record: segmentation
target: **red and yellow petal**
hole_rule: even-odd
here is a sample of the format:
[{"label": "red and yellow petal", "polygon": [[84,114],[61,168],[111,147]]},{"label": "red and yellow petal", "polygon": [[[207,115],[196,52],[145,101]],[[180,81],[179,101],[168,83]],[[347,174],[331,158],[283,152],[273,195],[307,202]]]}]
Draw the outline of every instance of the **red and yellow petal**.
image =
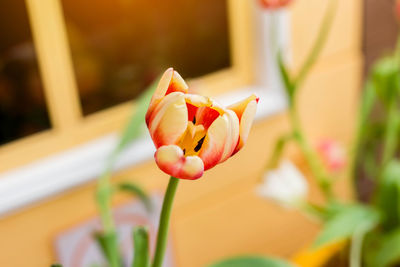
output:
[{"label": "red and yellow petal", "polygon": [[225,114],[226,110],[219,103],[214,100],[210,98],[207,98],[208,100],[207,104],[199,106],[196,113],[196,124],[201,124],[207,129],[208,129],[215,119],[224,114]]},{"label": "red and yellow petal", "polygon": [[148,121],[148,125],[149,131],[154,143],[157,148],[163,145],[177,144],[185,132],[188,124],[188,112],[184,96],[184,94],[179,92],[175,92],[164,97],[154,110],[151,117]]},{"label": "red and yellow petal", "polygon": [[157,105],[162,99],[164,97],[169,94],[174,92],[178,92],[187,93],[188,91],[188,86],[181,76],[180,76],[178,72],[174,71],[173,68],[169,68],[164,72],[152,97],[146,116],[146,122],[149,118]]},{"label": "red and yellow petal", "polygon": [[227,134],[225,146],[224,151],[222,155],[220,163],[226,160],[231,156],[237,145],[239,140],[239,121],[237,116],[233,111],[229,110],[226,111],[226,116],[228,117],[229,123],[229,129]]},{"label": "red and yellow petal", "polygon": [[229,109],[235,112],[239,119],[239,121],[240,121],[244,112],[248,105],[251,101],[256,101],[257,104],[259,100],[259,98],[255,95],[254,94],[243,100],[233,104],[227,107],[229,108],[226,109]]},{"label": "red and yellow petal", "polygon": [[165,72],[160,80],[156,90],[153,95],[153,99],[158,99],[163,97],[169,94],[174,92],[178,92],[187,93],[188,91],[188,86],[184,80],[179,74],[179,73],[173,70],[173,68],[168,68]]},{"label": "red and yellow petal", "polygon": [[200,106],[201,107],[211,106],[211,104],[212,104],[209,98],[199,95],[189,94],[185,94],[185,99],[187,104],[188,112],[188,119],[189,121],[193,121]]},{"label": "red and yellow petal", "polygon": [[170,145],[166,146],[163,146],[158,149],[155,154],[155,159],[158,166],[161,170],[170,175],[177,178],[184,179],[188,179],[192,180],[200,178],[204,172],[204,165],[202,160],[197,156],[191,156],[185,157],[183,152],[181,148],[175,145]]},{"label": "red and yellow petal", "polygon": [[237,145],[233,153],[234,154],[238,152],[244,145],[244,144],[247,140],[252,125],[256,114],[257,106],[258,99],[256,99],[249,101],[246,105],[246,106],[239,119],[240,120],[239,129],[239,140]]},{"label": "red and yellow petal", "polygon": [[216,119],[213,122],[208,129],[207,133],[204,140],[202,147],[199,152],[198,156],[203,160],[204,164],[204,168],[205,170],[209,169],[213,167],[221,161],[223,154],[224,156],[225,147],[227,136],[230,130],[230,121],[227,115],[225,114],[222,116],[220,116]]}]

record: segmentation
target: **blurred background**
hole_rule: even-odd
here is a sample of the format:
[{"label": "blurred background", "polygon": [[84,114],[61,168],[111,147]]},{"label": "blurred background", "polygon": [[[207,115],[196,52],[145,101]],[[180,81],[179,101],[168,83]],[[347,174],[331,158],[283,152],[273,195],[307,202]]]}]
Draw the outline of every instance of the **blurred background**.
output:
[{"label": "blurred background", "polygon": [[[253,3],[239,0],[171,0],[165,1],[117,0],[58,0],[1,0],[0,5],[0,171],[5,174],[23,169],[29,173],[29,166],[39,160],[49,158],[107,135],[120,131],[129,117],[132,104],[141,92],[167,67],[173,66],[201,92],[203,86],[214,95],[226,94],[251,85],[254,71],[254,44],[260,38],[254,35],[255,30]],[[237,157],[210,171],[199,181],[183,184],[178,195],[172,227],[172,256],[175,266],[201,266],[214,260],[239,253],[258,253],[271,254],[288,258],[310,244],[319,226],[290,210],[282,210],[254,195],[254,187],[275,140],[288,126],[285,111],[257,120],[247,146]],[[394,0],[339,0],[339,9],[326,47],[301,92],[299,103],[302,121],[311,139],[328,137],[337,139],[348,147],[352,139],[358,102],[364,77],[376,59],[394,48],[399,27],[393,14]],[[97,216],[94,200],[95,177],[89,177],[85,182],[39,201],[2,214],[0,220],[0,266],[47,266],[59,258],[60,252],[55,249],[59,234]],[[306,55],[315,37],[328,1],[314,0],[295,0],[286,11],[289,15],[289,34],[292,66],[295,71]],[[163,192],[168,178],[149,160],[116,172],[115,180],[131,179],[141,185],[150,192]],[[344,174],[336,189],[345,199],[352,196]],[[129,196],[122,195],[115,198],[114,206],[118,207],[131,201]],[[302,160],[295,148],[287,150],[288,155],[301,164]],[[319,194],[312,194],[312,198],[319,199]]]}]

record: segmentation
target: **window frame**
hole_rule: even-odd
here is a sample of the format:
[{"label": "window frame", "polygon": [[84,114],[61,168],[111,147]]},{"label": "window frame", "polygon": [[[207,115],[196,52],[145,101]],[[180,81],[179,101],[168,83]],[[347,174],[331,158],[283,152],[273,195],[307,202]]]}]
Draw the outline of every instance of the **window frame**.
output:
[{"label": "window frame", "polygon": [[[66,36],[60,0],[26,0],[30,18],[42,74],[53,76],[43,79],[46,97],[54,127],[50,130],[33,135],[0,147],[0,162],[8,163],[0,166],[0,217],[48,197],[93,180],[101,174],[108,156],[117,144],[120,130],[126,122],[135,107],[134,100],[83,117],[75,81],[71,57]],[[274,53],[272,47],[265,46],[270,25],[270,13],[265,13],[255,7],[256,1],[228,0],[231,54],[232,67],[189,81],[201,89],[200,93],[212,96],[226,105],[246,97],[255,92],[260,98],[256,116],[256,121],[286,110],[287,101],[277,67],[271,55]],[[114,171],[137,165],[151,158],[154,153],[154,146],[149,136],[145,135],[128,146],[116,161]],[[286,48],[289,44],[289,10],[281,10],[279,16],[279,39]],[[262,70],[262,75],[270,77],[268,83],[259,83],[255,67]],[[254,47],[254,43],[258,43],[260,48],[266,47],[266,51],[261,51]],[[262,67],[256,63],[267,61]],[[252,16],[262,20],[256,23]],[[64,67],[62,72],[58,66],[62,63]],[[61,80],[66,84],[59,86]],[[48,22],[50,17],[53,23]],[[56,43],[58,48],[54,48]]]},{"label": "window frame", "polygon": [[[0,173],[20,166],[41,158],[87,142],[95,138],[118,131],[127,120],[135,105],[134,100],[117,105],[84,117],[82,113],[69,44],[66,32],[64,17],[60,0],[25,0],[36,52],[48,110],[51,123],[51,128],[0,146],[0,162],[8,162],[0,166]],[[228,0],[228,20],[230,40],[231,67],[189,81],[189,83],[196,83],[202,89],[201,93],[214,96],[223,94],[250,84],[252,79],[253,56],[251,46],[252,35],[251,24],[251,1],[233,0]]]}]

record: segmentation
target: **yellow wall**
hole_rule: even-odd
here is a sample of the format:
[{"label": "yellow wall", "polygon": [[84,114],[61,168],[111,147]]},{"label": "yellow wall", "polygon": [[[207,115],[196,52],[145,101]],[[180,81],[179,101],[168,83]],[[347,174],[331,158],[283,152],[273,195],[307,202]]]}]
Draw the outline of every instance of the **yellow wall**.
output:
[{"label": "yellow wall", "polygon": [[[260,178],[262,167],[270,152],[274,141],[288,126],[286,114],[282,113],[256,123],[245,148],[236,156],[225,163],[207,172],[203,178],[197,181],[182,181],[178,191],[173,215],[172,230],[175,257],[179,267],[195,267],[204,265],[222,257],[243,253],[264,253],[288,257],[311,241],[318,229],[317,225],[293,211],[281,209],[275,205],[255,196],[254,188]],[[328,45],[302,91],[300,97],[301,118],[311,138],[316,139],[329,136],[348,144],[354,129],[354,120],[361,79],[362,59],[360,51],[361,29],[361,0],[340,0],[338,15]],[[0,220],[0,266],[21,266],[40,267],[47,266],[56,259],[53,244],[54,237],[61,231],[94,216],[96,212],[93,196],[96,183],[92,182],[9,216]],[[294,56],[294,68],[298,67],[313,39],[327,1],[315,0],[297,0],[291,8],[293,32],[292,36]],[[150,161],[139,166],[119,172],[114,180],[133,179],[150,191],[163,191],[169,178],[158,170],[154,162]],[[290,157],[299,162],[301,156],[292,146],[289,150]],[[128,196],[119,196],[114,200],[116,205],[129,201]],[[343,195],[347,195],[344,181],[339,181],[339,190]],[[319,198],[313,189],[312,197]]]}]

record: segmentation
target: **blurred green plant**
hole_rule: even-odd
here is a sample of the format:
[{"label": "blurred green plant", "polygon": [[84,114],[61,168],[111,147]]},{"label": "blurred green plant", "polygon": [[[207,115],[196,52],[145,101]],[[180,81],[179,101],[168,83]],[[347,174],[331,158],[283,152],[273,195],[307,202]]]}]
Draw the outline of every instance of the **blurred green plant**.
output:
[{"label": "blurred green plant", "polygon": [[[126,181],[116,185],[111,184],[112,169],[118,157],[125,148],[133,141],[140,136],[144,128],[144,120],[148,105],[157,85],[158,79],[156,79],[154,83],[148,88],[144,92],[135,102],[136,104],[131,117],[119,140],[117,145],[107,160],[106,167],[99,179],[96,194],[96,199],[103,228],[101,232],[95,233],[95,237],[108,262],[111,267],[121,267],[121,260],[118,245],[118,239],[112,214],[111,203],[112,196],[117,192],[128,192],[137,197],[142,201],[147,209],[151,210],[151,203],[149,198],[145,191],[141,189],[138,185]],[[134,235],[141,235],[133,240],[135,244],[142,244],[141,240],[148,234],[142,234],[147,231],[143,228],[139,228],[134,231]]]},{"label": "blurred green plant", "polygon": [[264,267],[293,267],[295,266],[290,263],[280,259],[266,258],[265,258],[258,256],[242,256],[244,257],[240,257],[224,260],[222,261],[209,266],[210,267]]},{"label": "blurred green plant", "polygon": [[[308,214],[319,219],[323,224],[322,229],[315,241],[313,247],[315,249],[325,245],[347,239],[351,244],[343,248],[350,248],[349,261],[349,267],[385,267],[398,266],[400,262],[400,161],[399,157],[400,145],[399,141],[400,135],[400,36],[395,52],[384,57],[377,61],[373,67],[366,81],[360,104],[357,129],[352,151],[350,166],[350,173],[353,178],[354,190],[362,199],[351,202],[343,202],[332,192],[332,187],[335,180],[323,164],[314,149],[310,146],[298,119],[298,111],[296,107],[296,96],[303,82],[306,78],[322,49],[332,24],[336,1],[332,0],[312,50],[296,77],[291,76],[280,54],[276,58],[289,101],[289,117],[291,125],[291,132],[285,134],[277,140],[274,151],[266,165],[266,171],[273,169],[278,165],[282,157],[283,151],[288,142],[294,141],[303,153],[312,175],[316,180],[320,190],[325,197],[325,203],[317,205],[306,199],[301,205],[293,205]],[[357,191],[360,179],[367,179],[372,186],[371,192],[368,196],[362,195]]]},{"label": "blurred green plant", "polygon": [[[324,166],[317,153],[311,145],[303,131],[298,115],[297,102],[298,91],[303,84],[322,51],[327,39],[334,20],[337,9],[337,0],[330,0],[328,7],[316,38],[311,49],[296,75],[291,74],[283,59],[282,53],[278,50],[276,57],[277,64],[288,99],[289,117],[291,128],[289,132],[282,135],[275,144],[274,149],[265,167],[266,171],[273,169],[278,166],[282,158],[284,150],[289,142],[295,142],[299,147],[305,158],[307,163],[323,194],[331,206],[328,208],[305,201],[297,205],[305,211],[325,221],[327,226],[316,242],[316,246],[323,244],[352,235],[354,229],[358,227],[357,223],[361,221],[368,220],[372,221],[368,225],[373,225],[377,217],[375,211],[361,205],[347,206],[337,204],[332,189],[332,184],[334,181]],[[256,257],[241,257],[225,260],[210,267],[244,267],[246,266],[275,267],[293,266],[284,261],[266,258]],[[276,44],[276,40],[272,40],[271,43]],[[272,32],[278,32],[272,28]],[[353,223],[353,219],[357,220]]]},{"label": "blurred green plant", "polygon": [[337,8],[337,0],[331,0],[328,7],[316,39],[310,51],[301,67],[297,75],[291,75],[283,59],[281,52],[278,52],[277,59],[279,68],[284,86],[288,97],[289,111],[289,116],[291,127],[291,132],[283,135],[276,143],[276,145],[268,164],[267,165],[267,169],[271,169],[277,165],[282,155],[283,150],[287,143],[294,141],[297,143],[306,159],[311,170],[326,198],[332,198],[332,192],[331,187],[334,180],[330,178],[321,161],[318,157],[316,152],[310,144],[305,135],[298,116],[297,101],[296,97],[300,88],[303,84],[313,66],[317,60],[325,44],[332,26]]}]

